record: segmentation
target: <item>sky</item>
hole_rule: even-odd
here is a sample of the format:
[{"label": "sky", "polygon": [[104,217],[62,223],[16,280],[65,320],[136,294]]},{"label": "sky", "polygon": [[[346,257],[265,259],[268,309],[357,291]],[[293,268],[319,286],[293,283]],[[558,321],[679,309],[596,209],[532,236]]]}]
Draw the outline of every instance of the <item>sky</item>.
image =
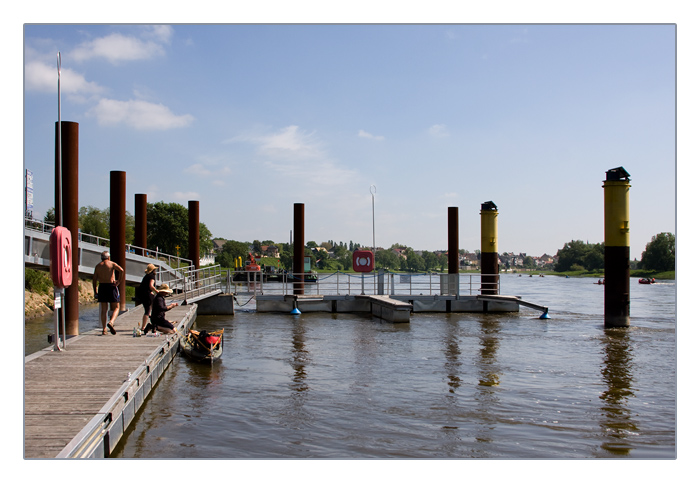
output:
[{"label": "sky", "polygon": [[552,256],[569,241],[604,242],[602,182],[606,171],[622,165],[631,175],[630,207],[631,259],[638,259],[654,234],[676,231],[676,26],[672,24],[284,24],[189,25],[185,24],[25,24],[23,29],[24,167],[33,172],[34,216],[41,218],[53,205],[54,125],[58,118],[57,53],[61,54],[61,120],[79,122],[79,206],[109,207],[109,171],[126,171],[126,210],[134,214],[134,195],[144,193],[150,203],[200,201],[200,219],[216,238],[288,242],[293,225],[293,203],[305,203],[305,241],[342,241],[387,248],[396,242],[421,250],[447,249],[447,207],[459,208],[459,247],[471,251],[480,249],[480,205],[491,200],[498,206],[498,251]]}]

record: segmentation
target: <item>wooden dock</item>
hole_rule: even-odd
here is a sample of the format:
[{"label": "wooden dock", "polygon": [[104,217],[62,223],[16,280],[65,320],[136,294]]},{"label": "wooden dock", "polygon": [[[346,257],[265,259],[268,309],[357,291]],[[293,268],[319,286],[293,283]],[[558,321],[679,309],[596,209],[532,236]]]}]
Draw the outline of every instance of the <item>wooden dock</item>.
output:
[{"label": "wooden dock", "polygon": [[[101,335],[101,328],[69,339],[65,351],[51,351],[51,347],[25,357],[24,372],[24,458],[99,458],[108,456],[179,348],[179,336],[133,337],[133,328],[140,326],[143,313],[141,306],[119,315],[114,325],[117,335]],[[180,333],[187,330],[196,318],[197,304],[174,307],[167,316],[175,322]]]}]

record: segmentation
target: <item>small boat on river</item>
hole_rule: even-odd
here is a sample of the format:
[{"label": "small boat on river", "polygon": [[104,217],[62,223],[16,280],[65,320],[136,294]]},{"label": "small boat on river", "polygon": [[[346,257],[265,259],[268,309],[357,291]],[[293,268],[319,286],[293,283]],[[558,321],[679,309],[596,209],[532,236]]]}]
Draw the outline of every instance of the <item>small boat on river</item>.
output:
[{"label": "small boat on river", "polygon": [[213,332],[207,332],[206,330],[198,331],[190,329],[186,336],[181,337],[181,349],[183,353],[187,358],[196,362],[212,362],[220,358],[223,351],[223,338],[224,328]]},{"label": "small boat on river", "polygon": [[641,284],[654,284],[655,282],[655,278],[647,278],[641,279],[640,277],[639,282]]}]

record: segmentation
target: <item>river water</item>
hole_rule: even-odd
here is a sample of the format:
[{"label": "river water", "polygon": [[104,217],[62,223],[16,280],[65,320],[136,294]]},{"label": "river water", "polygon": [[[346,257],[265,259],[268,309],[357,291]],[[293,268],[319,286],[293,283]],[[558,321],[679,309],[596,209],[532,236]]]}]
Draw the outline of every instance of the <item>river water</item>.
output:
[{"label": "river water", "polygon": [[[213,365],[194,364],[179,356],[173,361],[113,454],[119,458],[324,459],[503,458],[507,459],[676,458],[676,283],[670,280],[646,286],[631,280],[631,328],[606,330],[603,326],[603,288],[590,279],[504,275],[500,293],[550,307],[551,319],[541,320],[537,311],[525,308],[513,314],[413,314],[409,324],[391,324],[370,316],[351,314],[259,314],[246,307],[227,317],[199,316],[195,325],[201,329],[226,329],[223,359]],[[96,312],[80,324],[98,325]]]}]

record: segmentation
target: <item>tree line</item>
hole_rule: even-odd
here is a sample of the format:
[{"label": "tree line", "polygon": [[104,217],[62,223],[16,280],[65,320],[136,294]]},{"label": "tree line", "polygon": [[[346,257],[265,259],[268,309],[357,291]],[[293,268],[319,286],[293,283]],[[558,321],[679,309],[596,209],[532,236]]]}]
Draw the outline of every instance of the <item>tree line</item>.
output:
[{"label": "tree line", "polygon": [[[600,243],[592,244],[578,240],[572,241],[564,245],[557,253],[558,259],[553,269],[558,272],[587,270],[591,271],[604,269],[604,244]],[[675,235],[665,232],[653,236],[651,241],[647,245],[637,266],[638,269],[654,271],[670,271],[675,270]]]},{"label": "tree line", "polygon": [[[157,203],[147,203],[147,248],[174,255],[179,251],[180,255],[185,259],[189,251],[189,214],[187,208],[177,203],[155,202]],[[79,209],[78,215],[79,229],[84,233],[108,239],[110,238],[110,208],[100,209],[93,206],[84,206]],[[203,222],[199,226],[200,258],[210,252],[213,247],[212,234]],[[133,244],[135,235],[135,218],[127,211],[125,215],[125,236],[126,244]],[[55,210],[51,207],[43,218],[45,223],[55,224]]]},{"label": "tree line", "polygon": [[[188,254],[189,213],[186,207],[177,203],[147,203],[147,248],[171,254]],[[416,272],[438,269],[444,271],[448,263],[446,254],[423,251],[419,254],[410,247],[397,243],[386,249],[376,249],[374,266],[388,270]],[[604,266],[604,243],[591,244],[580,240],[572,240],[559,249],[554,270],[558,272],[588,270],[602,270]],[[325,270],[349,270],[352,266],[352,253],[356,250],[369,248],[353,241],[347,243],[330,240],[319,244],[314,241],[308,241],[303,252],[314,261],[313,266]],[[216,256],[216,263],[223,267],[234,268],[238,258],[247,259],[249,253],[262,254],[262,246],[274,245],[279,251],[279,267],[288,270],[293,269],[293,244],[256,240],[252,243],[230,240],[225,242],[222,249]],[[652,237],[636,267],[640,269],[658,271],[675,271],[675,235],[664,231]],[[110,207],[101,210],[92,205],[79,208],[79,228],[84,233],[109,239]],[[200,258],[210,253],[213,247],[212,234],[204,223],[200,223]],[[133,244],[135,231],[135,217],[126,211],[126,244]],[[44,223],[55,223],[54,208],[50,208],[44,218]]]}]

